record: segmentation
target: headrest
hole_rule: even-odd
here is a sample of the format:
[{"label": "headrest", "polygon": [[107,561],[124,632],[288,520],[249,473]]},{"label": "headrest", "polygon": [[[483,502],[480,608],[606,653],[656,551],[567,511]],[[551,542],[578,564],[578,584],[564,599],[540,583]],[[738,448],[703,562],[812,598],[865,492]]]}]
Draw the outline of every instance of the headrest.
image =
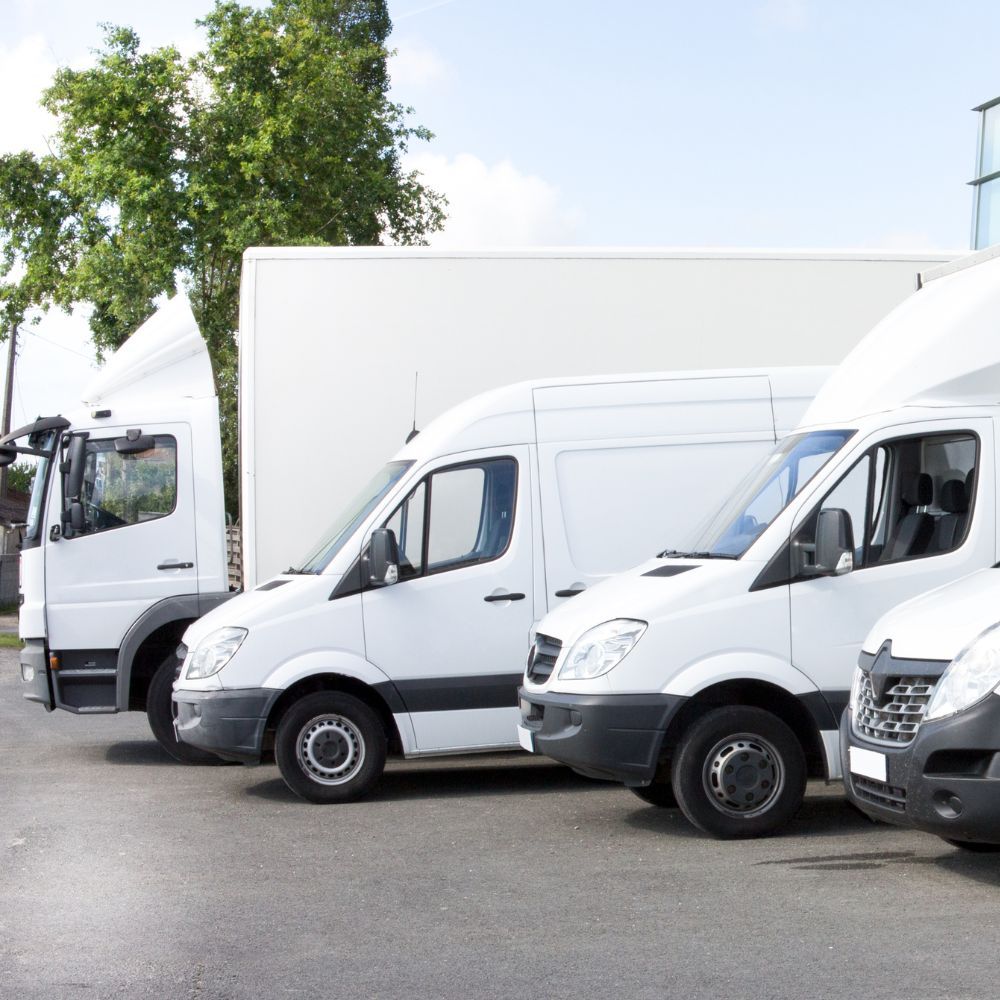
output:
[{"label": "headrest", "polygon": [[902,492],[902,500],[911,507],[926,506],[932,502],[933,494],[933,484],[932,477],[927,473],[913,474],[911,479],[905,483]]},{"label": "headrest", "polygon": [[976,468],[970,469],[965,478],[965,483],[967,498],[971,499],[974,493]]},{"label": "headrest", "polygon": [[969,503],[965,484],[962,480],[955,479],[944,482],[941,490],[940,507],[944,512],[953,514],[964,513],[968,510]]}]

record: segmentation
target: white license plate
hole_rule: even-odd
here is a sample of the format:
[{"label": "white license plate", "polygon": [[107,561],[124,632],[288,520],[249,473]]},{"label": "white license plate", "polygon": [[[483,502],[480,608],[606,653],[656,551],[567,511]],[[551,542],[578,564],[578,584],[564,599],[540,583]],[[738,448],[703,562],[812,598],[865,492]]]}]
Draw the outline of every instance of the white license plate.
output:
[{"label": "white license plate", "polygon": [[533,739],[533,735],[531,731],[519,724],[517,728],[519,745],[525,750],[530,752],[534,752]]},{"label": "white license plate", "polygon": [[885,754],[878,752],[852,746],[848,748],[851,773],[885,783],[887,779],[887,759]]}]

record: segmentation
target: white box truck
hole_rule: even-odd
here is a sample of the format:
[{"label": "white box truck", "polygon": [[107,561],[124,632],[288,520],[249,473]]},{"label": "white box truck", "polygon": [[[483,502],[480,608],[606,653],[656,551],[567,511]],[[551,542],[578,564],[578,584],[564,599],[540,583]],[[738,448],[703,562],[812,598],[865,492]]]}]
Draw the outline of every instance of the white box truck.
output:
[{"label": "white box truck", "polygon": [[[449,254],[426,250],[248,250],[241,291],[240,377],[242,514],[246,590],[300,560],[336,511],[344,508],[407,434],[412,420],[414,370],[420,370],[419,423],[472,395],[526,376],[726,364],[836,361],[876,316],[905,295],[926,255],[649,251],[555,251]],[[83,396],[83,405],[10,434],[7,448],[21,440],[41,458],[22,555],[22,672],[28,696],[51,708],[83,713],[147,710],[156,736],[176,755],[199,756],[175,738],[170,709],[173,653],[187,625],[228,597],[217,407],[207,355],[189,315],[175,307],[159,314],[112,358]],[[570,522],[582,549],[565,560],[552,590],[571,590],[627,563],[611,537]],[[599,497],[605,524],[650,514],[641,504],[630,507],[612,479],[589,479],[586,461],[564,458],[561,487]],[[696,510],[721,484],[721,472],[691,474],[681,495]],[[556,600],[538,584],[530,606],[536,618]],[[544,439],[522,440],[533,462],[546,461]],[[760,407],[766,369],[751,378],[753,406]],[[616,450],[611,426],[585,433]],[[682,517],[685,505],[665,498],[661,516]],[[775,411],[773,426],[791,426],[792,414]],[[623,483],[636,467],[618,456]],[[558,558],[557,535],[549,533],[549,560]],[[748,431],[759,444],[767,436],[756,422]],[[712,401],[744,398],[741,391],[713,395]],[[722,472],[738,477],[741,465],[723,463]],[[729,421],[734,442],[749,440]],[[570,442],[572,428],[553,440]],[[674,537],[664,520],[663,541]]]},{"label": "white box truck", "polygon": [[[756,468],[687,550],[667,552],[555,609],[538,626],[521,693],[521,743],[594,776],[620,781],[657,804],[676,802],[696,826],[719,837],[750,837],[775,831],[797,812],[808,775],[841,777],[839,725],[863,638],[879,616],[908,597],[997,562],[997,479],[1000,259],[992,252],[928,274],[921,288],[875,328],[834,372],[798,427]],[[899,664],[882,656],[874,698],[879,710],[917,718],[915,706],[896,685],[928,684],[910,645]],[[900,780],[888,749],[888,777],[858,771],[850,783],[889,810]],[[855,733],[855,746],[898,740],[897,730],[875,726]]]}]

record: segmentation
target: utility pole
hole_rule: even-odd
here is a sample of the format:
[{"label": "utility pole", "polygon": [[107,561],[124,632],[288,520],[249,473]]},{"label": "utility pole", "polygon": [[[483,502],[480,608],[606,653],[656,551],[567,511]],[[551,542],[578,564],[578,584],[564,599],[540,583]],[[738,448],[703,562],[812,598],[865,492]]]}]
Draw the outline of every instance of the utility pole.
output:
[{"label": "utility pole", "polygon": [[[2,423],[0,430],[0,437],[5,436],[11,429],[11,422],[14,380],[14,369],[17,345],[17,323],[11,323],[8,340],[8,352],[3,404]],[[6,499],[8,494],[8,466],[3,466],[0,470],[0,499]]]}]

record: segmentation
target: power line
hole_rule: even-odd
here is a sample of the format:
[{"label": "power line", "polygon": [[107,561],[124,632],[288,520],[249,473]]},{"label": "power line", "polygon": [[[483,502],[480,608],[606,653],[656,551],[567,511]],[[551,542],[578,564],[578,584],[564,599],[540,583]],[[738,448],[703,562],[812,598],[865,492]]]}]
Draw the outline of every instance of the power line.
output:
[{"label": "power line", "polygon": [[72,349],[40,335],[26,328],[21,327],[19,331],[45,343],[74,355],[90,362],[94,363],[96,359],[92,356],[87,355]]}]

